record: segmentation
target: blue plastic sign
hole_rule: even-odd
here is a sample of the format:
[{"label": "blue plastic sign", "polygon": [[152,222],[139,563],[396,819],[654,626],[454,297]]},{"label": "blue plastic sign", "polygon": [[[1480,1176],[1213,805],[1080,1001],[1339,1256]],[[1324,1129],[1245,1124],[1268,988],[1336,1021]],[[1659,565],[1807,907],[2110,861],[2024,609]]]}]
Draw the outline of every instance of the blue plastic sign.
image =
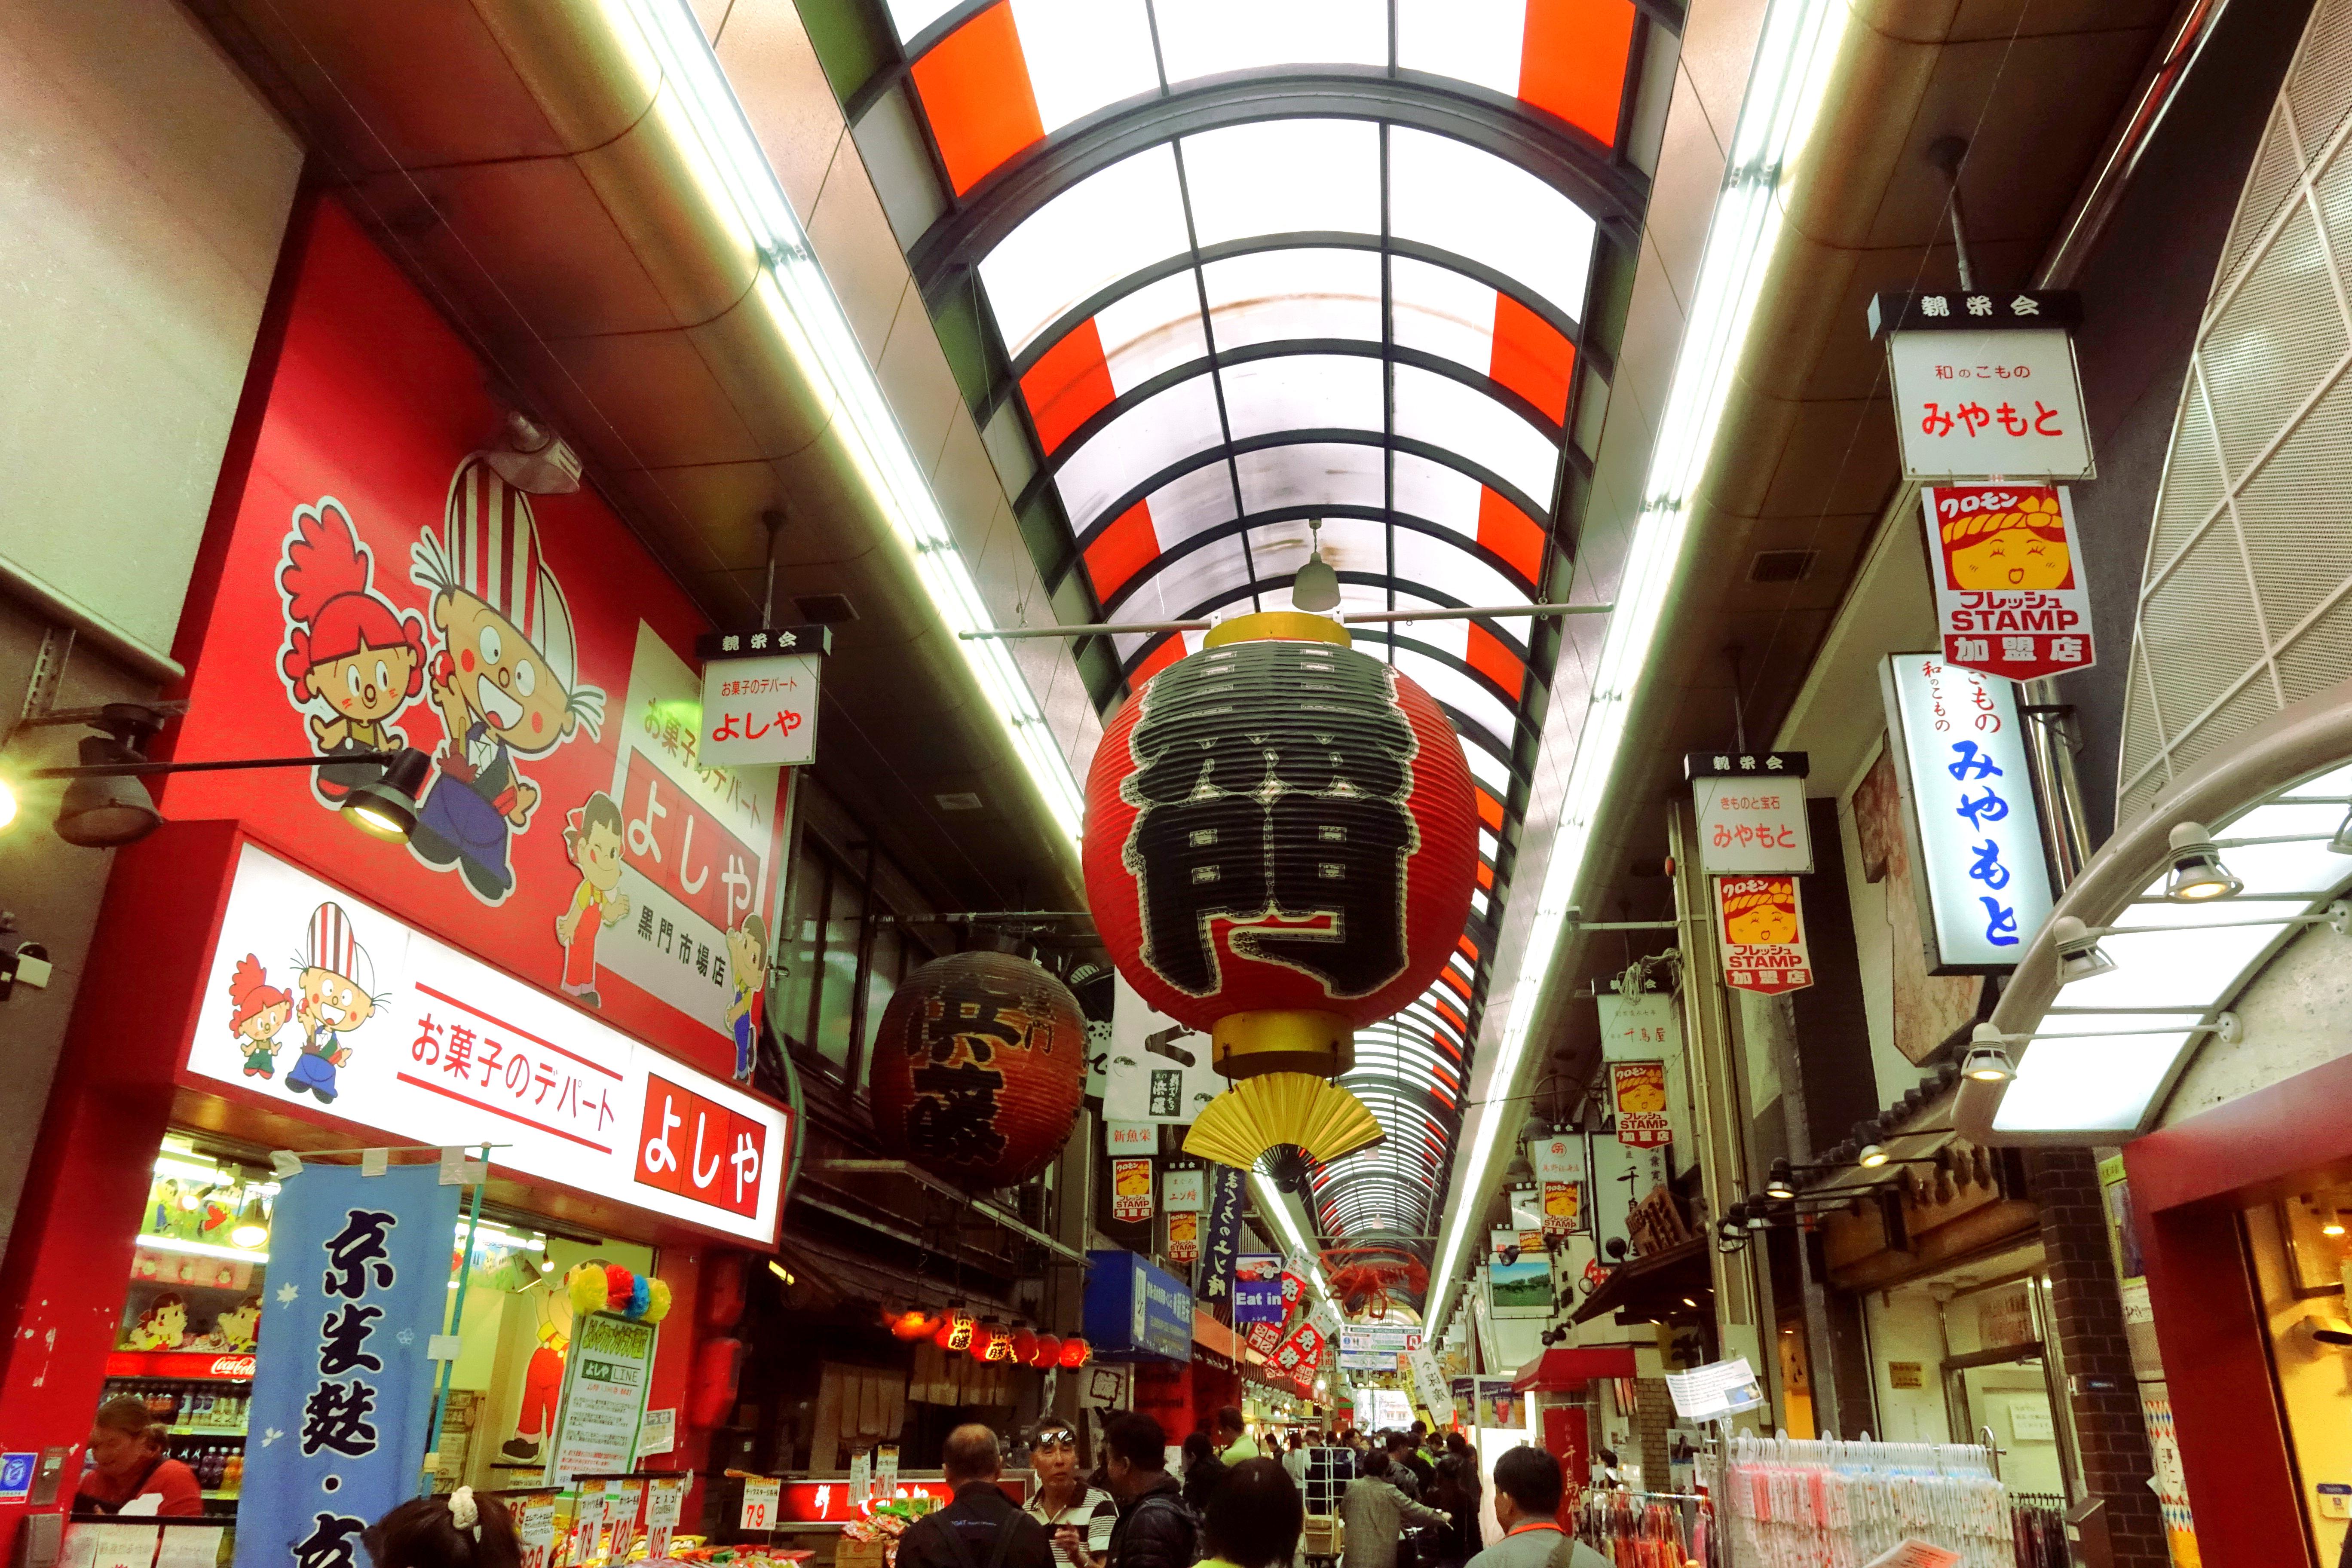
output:
[{"label": "blue plastic sign", "polygon": [[0,1455],[0,1503],[22,1503],[27,1501],[38,1456],[31,1452],[9,1452]]},{"label": "blue plastic sign", "polygon": [[438,1164],[396,1166],[371,1177],[361,1167],[311,1165],[285,1179],[271,1217],[272,1279],[262,1316],[236,1547],[236,1568],[360,1568],[360,1532],[416,1491],[430,1432],[434,1363],[425,1352],[444,1321],[461,1185],[441,1185]]},{"label": "blue plastic sign", "polygon": [[1141,1256],[1119,1247],[1091,1251],[1084,1302],[1084,1331],[1097,1358],[1113,1361],[1145,1358],[1188,1362],[1192,1352],[1193,1296],[1180,1280],[1151,1266]]}]

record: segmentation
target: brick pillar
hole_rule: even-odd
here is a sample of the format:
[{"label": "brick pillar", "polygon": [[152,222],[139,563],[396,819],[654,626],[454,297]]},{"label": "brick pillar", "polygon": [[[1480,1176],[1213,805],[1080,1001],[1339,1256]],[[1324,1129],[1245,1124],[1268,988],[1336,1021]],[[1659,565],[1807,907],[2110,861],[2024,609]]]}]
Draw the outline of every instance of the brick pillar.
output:
[{"label": "brick pillar", "polygon": [[1664,1378],[1643,1378],[1637,1381],[1633,1429],[1640,1447],[1644,1489],[1663,1492],[1673,1490],[1669,1436],[1675,1416],[1671,1394]]},{"label": "brick pillar", "polygon": [[2030,1194],[2037,1204],[2059,1346],[2072,1386],[2071,1405],[2086,1495],[2104,1500],[2112,1568],[2168,1568],[2169,1560],[2159,1507],[2148,1483],[2152,1461],[2132,1364],[2095,1159],[2087,1149],[2028,1150],[2023,1155]]}]

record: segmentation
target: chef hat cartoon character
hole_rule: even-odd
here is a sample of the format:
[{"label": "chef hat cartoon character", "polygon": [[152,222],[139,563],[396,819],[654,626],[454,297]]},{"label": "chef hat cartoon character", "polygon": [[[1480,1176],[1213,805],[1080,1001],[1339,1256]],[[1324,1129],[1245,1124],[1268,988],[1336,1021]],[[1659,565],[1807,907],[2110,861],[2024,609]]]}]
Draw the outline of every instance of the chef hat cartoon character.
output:
[{"label": "chef hat cartoon character", "polygon": [[341,1037],[363,1025],[376,1010],[372,961],[358,941],[347,910],[331,900],[317,907],[309,921],[296,988],[295,1018],[304,1033],[300,1058],[284,1078],[290,1093],[311,1093],[324,1105],[337,1099],[336,1069],[349,1061],[352,1049],[341,1043]]},{"label": "chef hat cartoon character", "polygon": [[517,767],[515,758],[544,755],[583,727],[592,740],[600,732],[604,692],[580,681],[573,626],[564,595],[541,554],[530,497],[513,489],[477,453],[464,459],[452,478],[440,534],[426,527],[411,552],[411,579],[431,595],[429,618],[438,642],[428,685],[448,738],[437,759],[440,769],[409,838],[410,849],[428,865],[458,867],[468,888],[487,904],[501,904],[513,889],[508,840],[528,827],[541,792]]}]

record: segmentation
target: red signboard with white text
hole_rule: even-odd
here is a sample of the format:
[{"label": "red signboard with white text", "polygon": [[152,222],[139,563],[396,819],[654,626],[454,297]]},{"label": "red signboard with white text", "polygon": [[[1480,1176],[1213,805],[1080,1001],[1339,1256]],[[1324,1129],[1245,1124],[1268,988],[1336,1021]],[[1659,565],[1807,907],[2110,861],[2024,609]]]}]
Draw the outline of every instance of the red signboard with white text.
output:
[{"label": "red signboard with white text", "polygon": [[[319,768],[182,774],[156,785],[168,818],[238,820],[256,839],[338,880],[398,919],[529,983],[567,1026],[606,1023],[723,1078],[750,1067],[772,944],[783,800],[779,769],[715,767],[698,757],[701,681],[692,653],[709,621],[594,491],[528,495],[506,485],[494,459],[506,411],[475,354],[335,202],[309,204],[289,244],[282,346],[256,400],[251,463],[219,503],[176,654],[189,667],[186,715],[164,731],[158,749],[182,761],[313,754]],[[305,971],[284,942],[255,949],[253,967],[206,998],[208,1045],[244,1045],[256,1063],[239,1087],[299,1101],[350,1093],[348,1079],[413,1058],[411,1023],[367,1008],[334,1020],[301,992]],[[364,755],[407,746],[432,756],[415,832],[405,845],[366,839],[340,818],[342,799],[383,771]],[[505,1096],[506,1068],[470,1059],[473,1100]],[[339,1037],[348,1065],[304,1048],[323,1032]],[[443,1003],[436,1024],[480,1031]],[[290,997],[289,1018],[260,1000]]]},{"label": "red signboard with white text", "polygon": [[[274,1065],[336,1115],[421,1144],[492,1144],[494,1165],[758,1243],[772,1242],[790,1156],[791,1112],[680,1064],[570,1005],[493,969],[249,843],[242,848],[209,968],[205,995],[227,996],[260,955],[285,955],[324,1024],[299,1058],[273,1063],[202,1015],[185,1062],[189,1073],[247,1090],[268,1083],[259,1069]],[[333,1077],[298,1077],[300,1065],[317,1061]]]},{"label": "red signboard with white text", "polygon": [[1920,491],[1945,663],[2018,681],[2084,668],[2095,662],[2090,599],[2069,491],[2065,486],[1990,483],[1924,487]]}]

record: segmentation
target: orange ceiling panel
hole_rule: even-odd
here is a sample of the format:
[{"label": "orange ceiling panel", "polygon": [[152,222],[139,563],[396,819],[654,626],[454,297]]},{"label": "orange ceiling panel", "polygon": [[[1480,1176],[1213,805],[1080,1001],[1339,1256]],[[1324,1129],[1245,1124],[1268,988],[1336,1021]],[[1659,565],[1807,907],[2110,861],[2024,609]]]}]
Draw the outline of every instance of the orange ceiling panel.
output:
[{"label": "orange ceiling panel", "polygon": [[999,0],[949,35],[911,66],[911,74],[955,192],[961,196],[1018,153],[1043,139],[1044,130],[1009,0]]},{"label": "orange ceiling panel", "polygon": [[1476,542],[1495,552],[1539,592],[1545,539],[1541,527],[1492,489],[1481,487]]},{"label": "orange ceiling panel", "polygon": [[1045,452],[1050,457],[1089,418],[1114,401],[1116,394],[1095,321],[1089,318],[1052,345],[1020,380],[1021,390]]},{"label": "orange ceiling panel", "polygon": [[1574,345],[1549,324],[1507,293],[1496,293],[1490,373],[1494,380],[1519,394],[1557,423],[1565,423],[1575,355]]},{"label": "orange ceiling panel", "polygon": [[1147,501],[1140,500],[1106,526],[1085,550],[1085,561],[1098,600],[1107,603],[1129,581],[1160,554],[1160,546]]},{"label": "orange ceiling panel", "polygon": [[1475,622],[1467,627],[1467,661],[1475,671],[1492,680],[1516,702],[1520,693],[1524,676],[1524,665],[1518,657],[1497,637]]},{"label": "orange ceiling panel", "polygon": [[1633,0],[1528,0],[1518,97],[1589,133],[1605,147],[1614,145],[1634,19]]}]

